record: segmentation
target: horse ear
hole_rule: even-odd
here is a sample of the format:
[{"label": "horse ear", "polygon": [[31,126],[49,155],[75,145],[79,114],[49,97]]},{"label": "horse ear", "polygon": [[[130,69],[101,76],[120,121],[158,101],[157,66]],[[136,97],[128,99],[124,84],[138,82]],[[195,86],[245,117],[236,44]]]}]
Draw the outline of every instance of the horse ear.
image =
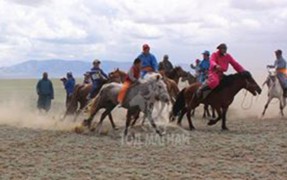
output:
[{"label": "horse ear", "polygon": [[117,68],[116,71],[119,71],[119,68]]}]

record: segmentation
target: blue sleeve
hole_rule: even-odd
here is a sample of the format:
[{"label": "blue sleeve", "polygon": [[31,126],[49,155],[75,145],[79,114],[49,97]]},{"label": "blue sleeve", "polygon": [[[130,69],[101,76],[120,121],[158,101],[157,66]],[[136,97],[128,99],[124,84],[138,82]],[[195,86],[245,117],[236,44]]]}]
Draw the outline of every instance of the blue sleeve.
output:
[{"label": "blue sleeve", "polygon": [[158,64],[156,59],[154,55],[152,55],[151,61],[152,59],[151,64],[152,66],[155,71],[158,71]]},{"label": "blue sleeve", "polygon": [[101,69],[101,72],[104,77],[108,79],[108,77],[106,73]]}]

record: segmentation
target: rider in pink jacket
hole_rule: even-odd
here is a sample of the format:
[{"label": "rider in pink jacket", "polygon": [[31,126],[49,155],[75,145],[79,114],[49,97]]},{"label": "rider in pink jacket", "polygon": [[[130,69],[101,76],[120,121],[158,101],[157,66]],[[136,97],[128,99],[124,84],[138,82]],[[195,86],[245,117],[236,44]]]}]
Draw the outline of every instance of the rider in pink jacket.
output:
[{"label": "rider in pink jacket", "polygon": [[245,71],[243,67],[229,54],[227,52],[227,48],[226,44],[221,44],[217,47],[218,51],[213,53],[210,59],[210,66],[208,74],[208,79],[202,85],[198,90],[197,95],[200,98],[202,95],[203,91],[215,89],[219,84],[221,79],[222,79],[224,72],[228,71],[229,63],[238,73]]}]

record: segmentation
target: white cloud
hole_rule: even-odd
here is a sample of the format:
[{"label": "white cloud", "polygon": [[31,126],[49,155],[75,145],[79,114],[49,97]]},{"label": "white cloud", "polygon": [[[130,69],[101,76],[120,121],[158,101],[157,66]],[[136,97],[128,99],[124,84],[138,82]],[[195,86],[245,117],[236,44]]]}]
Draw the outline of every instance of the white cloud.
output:
[{"label": "white cloud", "polygon": [[[212,1],[188,0],[147,0],[143,1],[137,0],[45,0],[0,0],[0,65],[7,65],[30,59],[45,59],[54,58],[92,60],[96,57],[102,59],[112,59],[122,61],[132,61],[140,52],[142,43],[149,43],[157,58],[161,58],[162,55],[168,53],[174,61],[191,61],[200,57],[201,51],[206,49],[213,51],[218,43],[224,42],[228,43],[232,52],[246,63],[247,59],[260,59],[272,56],[273,49],[281,48],[287,50],[285,31],[287,27],[287,4],[285,0],[259,0],[251,1],[243,0],[239,1],[231,0]],[[246,47],[258,53],[245,54]]]}]

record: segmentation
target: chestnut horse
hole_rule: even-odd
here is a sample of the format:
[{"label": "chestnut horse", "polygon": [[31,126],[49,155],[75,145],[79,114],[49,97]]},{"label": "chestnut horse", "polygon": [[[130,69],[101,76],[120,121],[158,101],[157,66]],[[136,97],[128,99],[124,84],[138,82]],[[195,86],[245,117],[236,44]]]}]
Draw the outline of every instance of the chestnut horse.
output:
[{"label": "chestnut horse", "polygon": [[[192,123],[191,116],[191,110],[196,108],[201,103],[209,105],[217,111],[218,117],[214,119],[209,120],[208,125],[215,125],[218,121],[222,119],[222,130],[228,130],[226,123],[226,116],[228,109],[230,105],[233,101],[235,96],[241,89],[245,89],[254,95],[260,94],[262,90],[258,85],[249,72],[244,72],[242,73],[238,73],[231,75],[225,76],[222,80],[219,86],[212,91],[205,99],[201,100],[197,99],[194,95],[199,87],[200,87],[200,83],[195,83],[184,89],[180,92],[175,103],[173,107],[171,116],[171,120],[174,120],[174,117],[177,116],[180,111],[185,110],[187,113],[187,117],[189,125],[190,130],[195,129]],[[178,124],[181,124],[182,116],[178,120]]]}]

